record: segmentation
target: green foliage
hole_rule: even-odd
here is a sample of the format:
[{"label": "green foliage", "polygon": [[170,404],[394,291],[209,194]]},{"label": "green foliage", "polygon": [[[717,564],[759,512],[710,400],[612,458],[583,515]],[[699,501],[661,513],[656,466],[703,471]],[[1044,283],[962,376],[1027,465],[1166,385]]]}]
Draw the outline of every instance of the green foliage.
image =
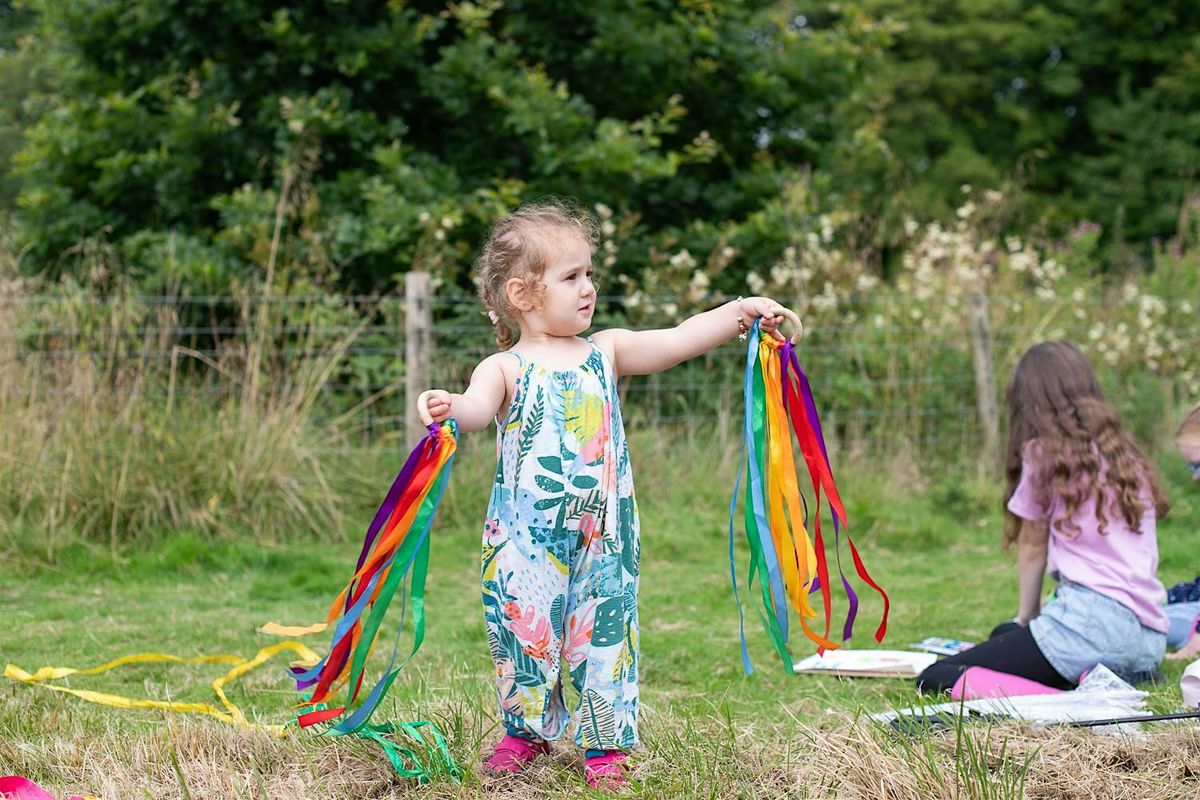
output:
[{"label": "green foliage", "polygon": [[833,16],[828,25],[837,25],[864,13],[887,32],[885,48],[875,58],[856,95],[846,97],[839,106],[846,122],[864,136],[837,159],[852,185],[894,190],[869,192],[863,199],[882,218],[882,241],[896,241],[902,216],[945,217],[956,204],[959,184],[995,188],[1008,181],[1026,188],[1023,228],[1045,220],[1061,230],[1084,218],[1100,223],[1106,232],[1106,246],[1119,263],[1133,258],[1146,262],[1152,239],[1168,239],[1175,232],[1179,210],[1193,189],[1200,146],[1200,37],[1200,7],[1185,0],[1161,3],[998,0],[986,3],[952,0],[916,4],[893,0],[862,0],[849,4],[822,4]]},{"label": "green foliage", "polygon": [[[638,214],[649,237],[693,219],[719,221],[748,211],[773,190],[774,179],[746,181],[766,154],[753,137],[765,109],[793,125],[826,98],[796,96],[795,86],[774,77],[776,65],[796,43],[764,40],[773,23],[742,2],[679,9],[609,2],[580,7],[549,3],[465,3],[444,8],[380,3],[292,3],[268,13],[252,2],[192,3],[182,11],[166,0],[28,2],[35,24],[19,55],[49,66],[55,81],[30,99],[34,112],[15,166],[22,237],[36,268],[70,269],[61,255],[84,238],[116,240],[169,229],[218,249],[200,260],[246,266],[264,261],[280,176],[303,140],[316,162],[300,211],[291,221],[290,265],[354,288],[379,287],[413,266],[432,269],[452,283],[464,281],[469,253],[490,222],[516,202],[547,193],[566,193]],[[166,280],[162,274],[144,274],[147,285]]]},{"label": "green foliage", "polygon": [[[535,0],[484,0],[454,4],[300,0],[279,5],[201,0],[181,8],[169,0],[28,0],[0,17],[0,206],[15,214],[26,270],[74,273],[80,242],[111,243],[118,269],[131,271],[147,288],[202,292],[249,277],[276,250],[281,268],[351,292],[387,288],[409,268],[431,269],[445,284],[466,287],[470,255],[491,222],[518,202],[554,192],[611,208],[617,231],[605,261],[637,282],[673,253],[688,250],[721,288],[740,288],[747,270],[776,259],[824,213],[847,216],[846,252],[887,268],[905,239],[904,219],[947,219],[957,205],[960,185],[1021,187],[1010,229],[1066,229],[1082,218],[1101,224],[1100,258],[1117,263],[1148,260],[1152,240],[1175,235],[1200,153],[1198,11],[1183,0],[1143,7],[1117,3],[940,0],[930,5],[878,0],[798,5],[778,0],[561,4]],[[280,187],[290,166],[305,162],[281,242],[271,245]],[[188,243],[170,260],[145,245],[171,233]],[[800,184],[810,196],[799,206],[793,193]]]}]

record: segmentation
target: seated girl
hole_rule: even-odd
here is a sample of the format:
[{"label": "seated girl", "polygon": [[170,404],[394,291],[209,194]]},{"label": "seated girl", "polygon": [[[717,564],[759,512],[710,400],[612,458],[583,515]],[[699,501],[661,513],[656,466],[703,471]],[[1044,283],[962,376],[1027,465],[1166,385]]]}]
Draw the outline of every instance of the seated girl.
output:
[{"label": "seated girl", "polygon": [[[1006,461],[1006,544],[1016,542],[1019,568],[1019,612],[1015,621],[998,627],[989,639],[967,651],[929,666],[916,680],[919,691],[948,691],[969,666],[982,666],[1060,688],[1075,686],[1083,674],[1101,663],[1128,680],[1137,681],[1156,674],[1165,651],[1168,622],[1163,610],[1164,588],[1155,576],[1158,563],[1156,524],[1168,508],[1156,471],[1118,421],[1083,353],[1070,342],[1039,343],[1022,356],[1007,391],[1009,434]],[[1048,561],[1058,585],[1052,599],[1043,606],[1039,598]]]}]

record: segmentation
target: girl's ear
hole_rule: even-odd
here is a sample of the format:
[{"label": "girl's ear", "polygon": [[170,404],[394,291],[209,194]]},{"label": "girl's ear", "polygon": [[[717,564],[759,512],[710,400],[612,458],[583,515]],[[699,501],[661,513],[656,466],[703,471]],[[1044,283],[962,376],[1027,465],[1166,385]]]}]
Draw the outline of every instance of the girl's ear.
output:
[{"label": "girl's ear", "polygon": [[510,303],[521,312],[528,312],[534,310],[536,303],[532,287],[524,280],[517,278],[510,278],[505,285],[505,293]]}]

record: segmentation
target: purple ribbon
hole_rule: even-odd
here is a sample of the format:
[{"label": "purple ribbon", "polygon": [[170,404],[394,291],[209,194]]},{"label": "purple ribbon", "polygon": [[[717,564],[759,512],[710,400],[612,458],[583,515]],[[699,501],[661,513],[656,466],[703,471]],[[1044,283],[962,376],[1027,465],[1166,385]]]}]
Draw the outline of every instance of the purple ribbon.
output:
[{"label": "purple ribbon", "polygon": [[[814,432],[827,468],[832,472],[821,425],[809,381],[799,363],[794,346],[790,340],[782,346],[783,358],[783,367],[782,372],[785,409],[790,364],[796,375],[800,393],[809,422]],[[858,598],[845,575],[840,558],[840,525],[837,511],[830,502],[830,511],[835,533],[835,559],[841,579],[848,598],[849,608],[843,630],[843,641],[851,638],[859,604]],[[810,593],[819,589],[819,579],[814,579]],[[845,520],[841,519],[841,524],[845,524]]]}]

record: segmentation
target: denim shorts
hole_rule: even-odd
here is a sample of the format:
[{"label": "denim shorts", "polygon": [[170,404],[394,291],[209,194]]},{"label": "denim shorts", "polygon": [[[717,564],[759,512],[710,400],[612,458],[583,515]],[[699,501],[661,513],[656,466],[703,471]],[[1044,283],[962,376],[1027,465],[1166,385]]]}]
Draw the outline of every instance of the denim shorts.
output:
[{"label": "denim shorts", "polygon": [[1166,634],[1143,626],[1131,610],[1117,601],[1078,584],[1063,580],[1059,582],[1055,596],[1028,625],[1037,645],[1054,669],[1069,681],[1078,682],[1082,674],[1101,663],[1126,680],[1138,681],[1153,673],[1162,660],[1166,649]]}]

